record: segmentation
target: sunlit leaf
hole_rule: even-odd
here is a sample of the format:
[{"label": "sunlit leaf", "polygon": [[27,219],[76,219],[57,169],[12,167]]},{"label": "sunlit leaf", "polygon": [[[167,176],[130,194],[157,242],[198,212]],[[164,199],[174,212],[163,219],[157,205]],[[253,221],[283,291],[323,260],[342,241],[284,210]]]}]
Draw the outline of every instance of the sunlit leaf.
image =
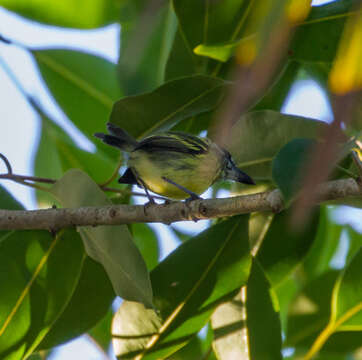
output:
[{"label": "sunlit leaf", "polygon": [[120,6],[118,1],[112,0],[91,0],[83,1],[61,0],[54,0],[50,3],[46,0],[29,1],[25,0],[0,0],[0,5],[25,17],[37,21],[51,25],[67,27],[82,28],[86,29],[103,26],[111,22],[117,21],[118,14]]},{"label": "sunlit leaf", "polygon": [[21,359],[31,354],[46,335],[51,329],[57,319],[62,313],[70,299],[78,282],[82,266],[85,256],[82,244],[74,231],[69,230],[52,237],[50,233],[45,231],[15,231],[0,242],[0,281],[2,289],[0,312],[0,358],[11,355]]},{"label": "sunlit leaf", "polygon": [[[162,330],[155,336],[145,350],[144,359],[157,359],[166,357],[181,347],[205,325],[215,307],[225,296],[232,296],[234,291],[245,283],[249,272],[251,261],[248,249],[247,228],[247,216],[230,218],[214,226],[181,245],[152,271],[151,278],[154,291],[154,302],[163,321]],[[152,335],[148,333],[147,337],[143,328],[138,329],[138,333],[142,338],[136,338],[137,331],[133,328],[128,344],[121,344],[123,351],[127,348],[128,354],[122,353],[123,358],[135,356],[134,352],[144,347],[145,337],[149,340]],[[126,333],[117,334],[114,329],[118,324],[113,322],[114,346],[118,339],[125,339]],[[153,315],[147,318],[144,314],[139,316],[143,322],[151,324]],[[137,314],[137,305],[133,305]],[[187,259],[187,266],[185,266],[185,259]],[[121,352],[116,355],[121,356]]]}]

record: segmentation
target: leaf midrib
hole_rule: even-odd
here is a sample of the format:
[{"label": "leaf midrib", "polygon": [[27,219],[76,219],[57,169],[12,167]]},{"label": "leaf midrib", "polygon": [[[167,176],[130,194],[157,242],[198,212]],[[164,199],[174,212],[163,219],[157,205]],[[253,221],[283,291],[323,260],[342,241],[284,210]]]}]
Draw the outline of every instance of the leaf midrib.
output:
[{"label": "leaf midrib", "polygon": [[85,80],[67,68],[63,65],[44,53],[39,51],[34,52],[36,58],[46,66],[58,74],[65,79],[72,83],[106,107],[110,109],[112,108],[114,101],[109,96],[104,93],[100,91],[90,83]]}]

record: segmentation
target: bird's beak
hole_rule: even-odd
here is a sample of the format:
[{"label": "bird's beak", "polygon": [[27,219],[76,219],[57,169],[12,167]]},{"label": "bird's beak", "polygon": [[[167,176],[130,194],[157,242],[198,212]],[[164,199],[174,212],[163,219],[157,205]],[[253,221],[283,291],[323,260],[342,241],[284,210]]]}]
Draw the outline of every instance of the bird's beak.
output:
[{"label": "bird's beak", "polygon": [[235,166],[233,166],[233,168],[226,173],[226,179],[229,179],[238,182],[246,184],[256,185],[253,179],[248,175]]}]

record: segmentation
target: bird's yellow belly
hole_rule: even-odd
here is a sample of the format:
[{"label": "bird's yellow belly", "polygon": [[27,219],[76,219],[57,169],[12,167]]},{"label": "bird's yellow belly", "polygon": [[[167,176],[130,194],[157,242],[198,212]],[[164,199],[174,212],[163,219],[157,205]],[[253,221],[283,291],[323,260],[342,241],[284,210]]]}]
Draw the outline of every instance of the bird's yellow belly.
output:
[{"label": "bird's yellow belly", "polygon": [[215,178],[213,175],[200,173],[199,167],[195,167],[186,171],[178,171],[169,166],[161,166],[157,163],[151,162],[146,158],[139,157],[130,159],[129,166],[136,172],[138,177],[144,182],[147,188],[153,192],[166,197],[176,199],[184,199],[190,197],[189,194],[163,179],[164,177],[182,186],[196,194],[200,194],[207,190],[212,184]]}]

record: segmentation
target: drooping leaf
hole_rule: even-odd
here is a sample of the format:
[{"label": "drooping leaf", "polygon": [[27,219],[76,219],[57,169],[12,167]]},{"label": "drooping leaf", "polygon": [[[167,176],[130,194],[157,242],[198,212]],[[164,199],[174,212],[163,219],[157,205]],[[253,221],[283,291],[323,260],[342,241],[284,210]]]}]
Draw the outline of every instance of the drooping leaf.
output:
[{"label": "drooping leaf", "polygon": [[312,219],[301,231],[297,232],[290,227],[290,212],[284,211],[274,216],[270,226],[263,239],[256,257],[260,263],[272,285],[275,286],[286,278],[306,256],[314,240],[319,221],[319,212],[317,208],[311,217]]},{"label": "drooping leaf", "polygon": [[[139,301],[148,306],[152,306],[152,290],[146,266],[140,254],[131,237],[126,225],[114,226],[82,227],[79,229],[86,251],[89,256],[103,265],[111,281],[116,294],[127,300]],[[70,170],[53,186],[51,191],[58,200],[66,207],[95,206],[110,205],[111,201],[106,196],[92,180],[86,174],[79,170]]]},{"label": "drooping leaf", "polygon": [[63,311],[70,299],[78,282],[85,255],[81,241],[76,235],[74,231],[67,230],[53,237],[47,231],[15,231],[0,242],[0,283],[2,295],[0,301],[0,357],[17,358],[23,358],[31,354],[50,330]]},{"label": "drooping leaf", "polygon": [[79,28],[86,29],[100,27],[112,22],[116,22],[120,6],[119,2],[112,0],[92,0],[82,1],[60,0],[55,0],[50,3],[45,0],[32,1],[22,0],[0,0],[0,5],[20,15],[33,20],[51,25],[57,26]]},{"label": "drooping leaf", "polygon": [[[145,351],[144,359],[157,359],[166,357],[181,347],[205,325],[216,305],[225,297],[232,296],[234,291],[245,283],[248,276],[251,261],[248,249],[247,228],[247,216],[231,218],[212,227],[190,240],[184,243],[156,267],[151,274],[151,278],[154,291],[154,302],[163,321],[162,330],[153,340],[152,344]],[[132,335],[127,344],[121,344],[123,351],[127,350],[130,354],[122,353],[123,358],[135,356],[135,352],[144,346],[145,340],[149,340],[151,335],[146,336],[142,328],[137,331],[142,336],[141,340],[136,337],[137,330],[133,329]],[[114,327],[118,325],[114,321],[113,326],[114,339],[113,341],[115,348],[119,339],[123,341],[127,335],[127,328],[120,333],[115,332]],[[152,319],[142,314],[137,316],[145,322],[152,324]],[[136,304],[133,311],[138,312]],[[184,265],[187,258],[187,266]],[[121,356],[120,351],[116,355]]]},{"label": "drooping leaf", "polygon": [[292,140],[281,148],[273,160],[272,167],[272,176],[274,181],[282,192],[286,205],[288,206],[302,185],[304,167],[310,158],[311,153],[316,144],[316,141],[312,139],[301,138],[297,138]]},{"label": "drooping leaf", "polygon": [[[72,50],[58,49],[48,49],[46,50],[31,50],[33,54],[43,78],[52,95],[75,126],[79,129],[88,137],[90,141],[95,141],[93,134],[101,129],[107,121],[114,102],[120,98],[120,92],[117,80],[116,65],[103,58],[86,53]],[[110,154],[109,148],[99,142],[95,142],[96,146]]]},{"label": "drooping leaf", "polygon": [[[105,315],[110,307],[115,295],[112,285],[104,269],[100,264],[88,257],[85,259],[77,286],[69,302],[61,315],[56,321],[48,333],[38,347],[38,349],[49,349],[67,341],[80,335],[87,331],[98,323]],[[109,335],[110,327],[107,331]]]},{"label": "drooping leaf", "polygon": [[246,301],[247,316],[246,320],[248,331],[248,343],[250,359],[261,360],[269,357],[273,359],[282,359],[281,348],[281,330],[279,314],[279,305],[275,294],[271,288],[271,286],[263,270],[256,260],[254,260],[247,286]]},{"label": "drooping leaf", "polygon": [[158,88],[152,92],[141,95],[124,98],[115,103],[111,114],[110,121],[124,129],[135,137],[141,138],[157,130],[162,130],[169,129],[183,119],[202,113],[210,111],[217,106],[222,99],[226,84],[223,80],[205,76],[193,76],[168,82]]},{"label": "drooping leaf", "polygon": [[293,139],[302,137],[314,139],[318,136],[320,130],[327,125],[319,121],[298,116],[286,115],[272,111],[257,111],[246,114],[238,121],[231,130],[231,137],[228,143],[228,148],[239,167],[249,175],[255,179],[271,179],[271,166],[273,158],[283,146]]}]

